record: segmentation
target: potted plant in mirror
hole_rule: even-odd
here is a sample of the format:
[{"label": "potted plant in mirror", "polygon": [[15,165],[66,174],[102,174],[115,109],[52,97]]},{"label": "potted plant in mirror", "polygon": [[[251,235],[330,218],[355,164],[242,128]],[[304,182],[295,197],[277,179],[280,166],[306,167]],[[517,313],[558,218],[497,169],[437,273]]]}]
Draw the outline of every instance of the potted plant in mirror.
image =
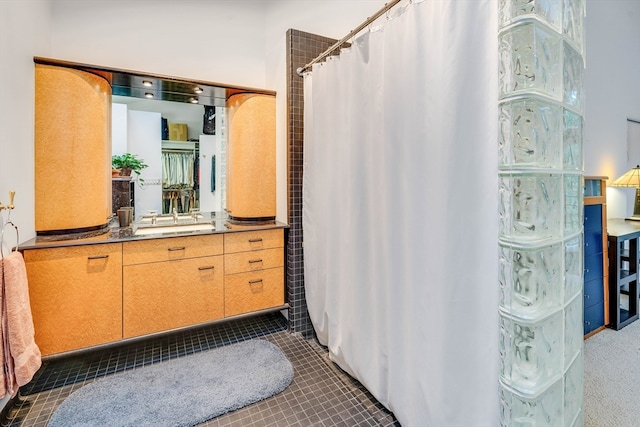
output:
[{"label": "potted plant in mirror", "polygon": [[136,154],[124,153],[124,154],[112,156],[112,168],[120,170],[119,176],[131,176],[132,171],[138,176],[138,180],[141,184],[144,183],[144,179],[140,178],[140,171],[149,166],[142,161],[144,160],[137,158]]}]

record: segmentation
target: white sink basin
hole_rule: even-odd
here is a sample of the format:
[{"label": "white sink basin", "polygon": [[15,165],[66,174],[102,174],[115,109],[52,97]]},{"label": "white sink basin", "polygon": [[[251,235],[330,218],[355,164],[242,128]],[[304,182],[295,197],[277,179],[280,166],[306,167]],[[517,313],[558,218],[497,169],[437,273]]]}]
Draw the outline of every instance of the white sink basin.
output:
[{"label": "white sink basin", "polygon": [[[156,216],[156,224],[164,224],[173,223],[174,219],[173,215],[166,214]],[[178,222],[189,221],[193,222],[193,216],[190,214],[180,214],[177,216]],[[138,221],[142,224],[152,224],[152,217],[148,216],[142,216]],[[198,215],[198,218],[202,218],[202,215]]]},{"label": "white sink basin", "polygon": [[209,223],[198,223],[194,224],[177,225],[169,226],[147,227],[140,227],[135,230],[134,235],[147,235],[154,234],[175,233],[182,232],[205,231],[214,230],[215,228],[213,224]]}]

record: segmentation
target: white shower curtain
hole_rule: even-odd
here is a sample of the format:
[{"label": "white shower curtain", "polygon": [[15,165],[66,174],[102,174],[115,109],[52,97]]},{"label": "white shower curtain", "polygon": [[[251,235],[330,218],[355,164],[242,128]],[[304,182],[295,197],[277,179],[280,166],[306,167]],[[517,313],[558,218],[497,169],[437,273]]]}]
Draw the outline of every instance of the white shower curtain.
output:
[{"label": "white shower curtain", "polygon": [[316,66],[305,77],[305,111],[303,209],[305,287],[309,312],[320,342],[328,347],[331,359],[365,385],[380,402],[387,406],[404,426],[492,426],[498,424],[497,225],[497,2],[490,0],[428,0],[394,8],[383,23],[355,39],[351,48]]}]

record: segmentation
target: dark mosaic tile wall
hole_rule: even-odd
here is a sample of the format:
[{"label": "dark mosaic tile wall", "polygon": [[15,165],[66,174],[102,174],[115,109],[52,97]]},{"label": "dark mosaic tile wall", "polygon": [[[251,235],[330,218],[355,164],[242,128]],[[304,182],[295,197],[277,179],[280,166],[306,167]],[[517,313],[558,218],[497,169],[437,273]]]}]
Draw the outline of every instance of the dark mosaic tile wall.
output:
[{"label": "dark mosaic tile wall", "polygon": [[308,337],[313,335],[313,327],[309,318],[305,297],[303,269],[302,226],[302,180],[303,158],[303,93],[304,85],[303,78],[297,75],[297,69],[305,65],[322,53],[336,42],[336,40],[296,30],[290,28],[287,32],[287,96],[288,144],[288,222],[290,226],[287,245],[287,272],[288,300],[291,307],[289,311],[289,320],[291,329]]}]

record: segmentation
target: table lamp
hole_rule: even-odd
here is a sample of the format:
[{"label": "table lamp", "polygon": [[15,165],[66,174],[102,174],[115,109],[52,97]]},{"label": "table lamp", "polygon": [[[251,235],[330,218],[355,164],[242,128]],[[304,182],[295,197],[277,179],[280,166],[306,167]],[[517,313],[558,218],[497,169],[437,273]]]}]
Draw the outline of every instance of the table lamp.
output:
[{"label": "table lamp", "polygon": [[631,187],[636,188],[636,192],[633,215],[625,219],[629,220],[640,221],[640,164],[630,170],[620,177],[614,181],[611,185],[613,187]]}]

